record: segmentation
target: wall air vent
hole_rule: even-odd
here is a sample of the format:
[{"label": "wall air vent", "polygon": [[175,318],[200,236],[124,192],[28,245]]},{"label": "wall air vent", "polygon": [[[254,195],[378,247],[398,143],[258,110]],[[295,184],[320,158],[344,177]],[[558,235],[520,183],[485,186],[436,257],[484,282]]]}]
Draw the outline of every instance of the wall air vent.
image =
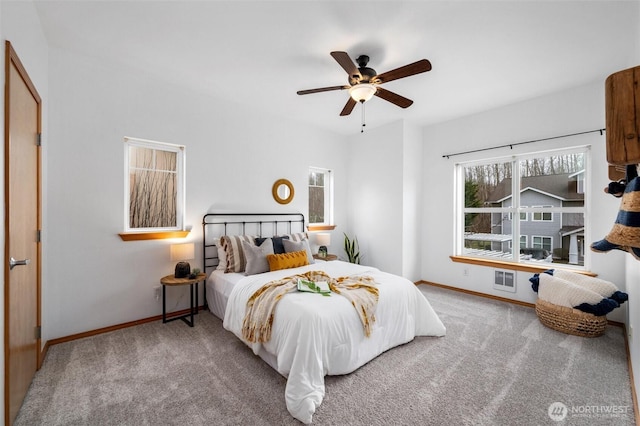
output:
[{"label": "wall air vent", "polygon": [[495,270],[494,275],[494,279],[493,288],[498,290],[512,292],[516,292],[515,272],[507,271]]}]

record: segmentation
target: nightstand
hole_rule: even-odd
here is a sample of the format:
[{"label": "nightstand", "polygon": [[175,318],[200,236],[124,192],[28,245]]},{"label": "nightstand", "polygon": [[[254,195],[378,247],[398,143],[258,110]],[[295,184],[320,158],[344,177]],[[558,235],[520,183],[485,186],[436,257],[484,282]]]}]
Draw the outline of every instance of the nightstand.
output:
[{"label": "nightstand", "polygon": [[331,261],[336,260],[338,259],[337,255],[331,254],[327,254],[326,257],[321,257],[317,254],[314,254],[313,257],[316,260],[327,261]]},{"label": "nightstand", "polygon": [[[200,281],[204,281],[207,274],[201,273],[194,278],[184,277],[186,278],[177,278],[173,275],[169,275],[162,278],[160,281],[162,285],[162,301],[163,305],[162,318],[163,323],[165,323],[180,319],[192,328],[194,325],[194,315],[197,314],[198,306],[198,285]],[[184,285],[190,285],[190,308],[189,313],[184,315],[171,317],[172,318],[167,319],[166,308],[166,286],[181,286]],[[190,321],[186,320],[190,317]]]}]

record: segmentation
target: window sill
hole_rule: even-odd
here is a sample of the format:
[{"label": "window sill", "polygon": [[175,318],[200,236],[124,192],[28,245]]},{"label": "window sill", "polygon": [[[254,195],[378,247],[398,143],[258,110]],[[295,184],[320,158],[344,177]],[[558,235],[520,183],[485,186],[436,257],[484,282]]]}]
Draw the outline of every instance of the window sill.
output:
[{"label": "window sill", "polygon": [[308,231],[312,232],[317,231],[321,231],[334,230],[336,226],[337,225],[308,225],[307,227]]},{"label": "window sill", "polygon": [[[453,262],[463,263],[512,270],[536,273],[540,273],[553,268],[562,268],[562,264],[546,263],[543,266],[539,266],[531,264],[518,263],[505,261],[482,259],[474,257],[460,256],[451,255],[450,257]],[[573,272],[590,276],[597,276],[597,274],[589,271],[569,269]]]},{"label": "window sill", "polygon": [[159,232],[132,232],[122,233],[118,234],[123,241],[132,241],[149,240],[160,239],[179,238],[183,238],[187,237],[190,231],[163,231]]}]

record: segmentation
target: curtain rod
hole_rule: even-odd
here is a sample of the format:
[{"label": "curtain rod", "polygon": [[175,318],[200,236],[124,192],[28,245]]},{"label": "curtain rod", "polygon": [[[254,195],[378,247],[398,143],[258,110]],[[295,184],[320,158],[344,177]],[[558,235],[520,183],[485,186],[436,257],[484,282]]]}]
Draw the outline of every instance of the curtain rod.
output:
[{"label": "curtain rod", "polygon": [[478,152],[508,147],[512,150],[514,146],[544,141],[574,136],[581,135],[598,132],[602,135],[605,129],[601,128],[601,129],[586,131],[575,133],[532,140],[521,142],[506,144],[498,146],[483,148],[461,152],[454,153],[450,154],[442,155],[442,157],[448,159],[453,156],[455,156]]}]

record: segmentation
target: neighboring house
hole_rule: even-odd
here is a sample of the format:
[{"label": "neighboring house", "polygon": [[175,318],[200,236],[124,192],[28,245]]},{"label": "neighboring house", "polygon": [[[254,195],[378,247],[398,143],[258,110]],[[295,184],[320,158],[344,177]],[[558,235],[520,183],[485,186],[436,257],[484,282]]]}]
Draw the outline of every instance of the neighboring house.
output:
[{"label": "neighboring house", "polygon": [[[559,213],[530,211],[520,213],[520,235],[519,248],[521,254],[530,255],[535,259],[544,259],[551,256],[554,261],[575,264],[584,264],[584,216],[579,213]],[[520,207],[582,207],[584,203],[584,170],[580,172],[526,177],[522,178],[522,188],[520,192]],[[511,237],[513,226],[513,214],[495,213],[491,215],[491,234],[501,235],[506,238],[496,238],[492,243],[492,250],[511,252],[513,245]],[[486,202],[489,207],[508,207],[512,206],[511,177],[501,181],[489,196]]]}]

